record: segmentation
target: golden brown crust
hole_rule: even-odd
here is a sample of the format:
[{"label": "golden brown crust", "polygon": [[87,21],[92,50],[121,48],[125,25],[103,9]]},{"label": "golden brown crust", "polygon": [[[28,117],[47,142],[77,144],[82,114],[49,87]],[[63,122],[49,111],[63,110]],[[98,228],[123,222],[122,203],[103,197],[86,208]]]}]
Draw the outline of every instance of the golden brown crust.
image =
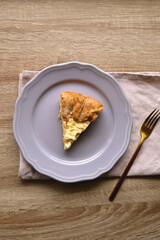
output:
[{"label": "golden brown crust", "polygon": [[73,117],[73,119],[80,122],[89,121],[91,122],[95,120],[103,109],[104,107],[100,102],[95,99],[88,96],[83,95],[79,93],[71,92],[61,92],[61,115],[63,118],[63,119],[67,121],[70,117]]}]

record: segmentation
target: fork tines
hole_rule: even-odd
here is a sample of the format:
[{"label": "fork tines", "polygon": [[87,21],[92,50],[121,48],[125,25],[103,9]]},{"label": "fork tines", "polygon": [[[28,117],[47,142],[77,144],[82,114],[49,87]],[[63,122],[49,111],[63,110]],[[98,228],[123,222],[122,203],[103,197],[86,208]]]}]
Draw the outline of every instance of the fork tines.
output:
[{"label": "fork tines", "polygon": [[160,119],[160,111],[158,109],[154,109],[151,113],[146,119],[145,122],[145,126],[148,126],[150,128],[154,127],[159,119]]}]

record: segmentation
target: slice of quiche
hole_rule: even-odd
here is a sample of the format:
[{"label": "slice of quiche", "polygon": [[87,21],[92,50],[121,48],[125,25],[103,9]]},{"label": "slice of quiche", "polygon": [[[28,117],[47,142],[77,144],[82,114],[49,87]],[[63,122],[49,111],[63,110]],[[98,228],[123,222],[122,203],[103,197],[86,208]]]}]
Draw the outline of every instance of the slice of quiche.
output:
[{"label": "slice of quiche", "polygon": [[70,148],[72,144],[79,136],[89,125],[89,124],[95,120],[103,109],[104,107],[100,102],[95,99],[88,96],[83,95],[79,93],[73,92],[61,92],[60,107],[60,112],[58,117],[61,118],[63,132],[63,136],[64,148],[65,150]]}]

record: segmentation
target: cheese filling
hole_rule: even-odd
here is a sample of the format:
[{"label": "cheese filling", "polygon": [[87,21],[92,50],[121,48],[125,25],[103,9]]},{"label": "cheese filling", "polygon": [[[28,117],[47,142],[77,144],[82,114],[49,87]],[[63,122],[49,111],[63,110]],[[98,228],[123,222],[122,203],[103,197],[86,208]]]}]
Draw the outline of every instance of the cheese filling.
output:
[{"label": "cheese filling", "polygon": [[64,119],[62,123],[63,131],[63,135],[64,149],[66,149],[70,148],[71,144],[76,140],[77,140],[77,139],[82,132],[88,127],[90,123],[89,121],[83,122],[78,122],[76,121],[72,118],[71,117],[68,121],[64,121]]}]

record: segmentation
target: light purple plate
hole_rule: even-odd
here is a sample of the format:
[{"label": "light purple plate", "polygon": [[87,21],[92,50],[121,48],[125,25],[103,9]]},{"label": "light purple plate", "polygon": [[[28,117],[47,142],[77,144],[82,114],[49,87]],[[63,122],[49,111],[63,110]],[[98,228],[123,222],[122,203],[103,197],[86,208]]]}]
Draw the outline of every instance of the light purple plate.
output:
[{"label": "light purple plate", "polygon": [[[93,65],[79,62],[70,62],[47,67],[39,72],[24,88],[15,105],[15,110],[13,122],[13,129],[15,138],[26,160],[38,171],[60,181],[67,182],[72,182],[93,179],[110,170],[120,158],[127,148],[130,138],[132,124],[131,107],[123,91],[117,81],[111,76]],[[68,91],[81,93],[92,97],[98,100],[104,105],[104,109],[98,118],[87,129],[72,146],[69,150],[65,151],[63,147],[61,121],[58,119],[60,95],[61,91]]]}]

